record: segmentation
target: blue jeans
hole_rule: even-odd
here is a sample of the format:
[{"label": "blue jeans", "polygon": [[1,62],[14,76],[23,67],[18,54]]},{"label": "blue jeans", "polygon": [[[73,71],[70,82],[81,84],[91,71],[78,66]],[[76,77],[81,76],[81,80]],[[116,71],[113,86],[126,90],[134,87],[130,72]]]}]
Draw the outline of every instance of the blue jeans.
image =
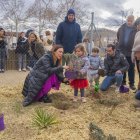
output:
[{"label": "blue jeans", "polygon": [[6,52],[5,47],[4,49],[0,49],[0,69],[5,69],[6,56]]},{"label": "blue jeans", "polygon": [[26,54],[20,54],[19,52],[18,57],[18,65],[19,69],[26,68]]},{"label": "blue jeans", "polygon": [[103,81],[100,87],[100,90],[105,91],[113,84],[116,83],[116,86],[119,87],[121,86],[123,79],[123,74],[116,74],[113,76],[106,76],[106,77]]},{"label": "blue jeans", "polygon": [[139,89],[136,93],[135,98],[138,100],[140,100],[140,91]]}]

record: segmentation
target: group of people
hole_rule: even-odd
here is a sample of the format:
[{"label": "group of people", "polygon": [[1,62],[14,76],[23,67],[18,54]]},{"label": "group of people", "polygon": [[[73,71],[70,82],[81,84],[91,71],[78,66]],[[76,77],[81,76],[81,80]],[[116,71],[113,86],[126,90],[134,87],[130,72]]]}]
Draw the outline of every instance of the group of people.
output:
[{"label": "group of people", "polygon": [[[17,46],[24,46],[23,50],[17,47],[16,52],[20,54],[18,56],[19,60],[19,70],[26,70],[24,62],[21,67],[21,60],[25,60],[26,55],[27,51],[30,62],[28,66],[32,68],[27,77],[26,77],[22,93],[24,96],[23,106],[27,106],[35,101],[52,102],[48,96],[48,93],[52,88],[59,89],[60,83],[62,82],[68,84],[74,88],[74,96],[73,101],[77,103],[78,97],[78,90],[80,90],[81,96],[81,101],[86,103],[85,92],[85,88],[93,86],[93,81],[99,85],[99,80],[100,76],[99,69],[101,68],[104,72],[105,77],[102,83],[100,83],[100,90],[103,91],[109,90],[110,86],[115,85],[117,94],[120,90],[120,86],[126,86],[126,74],[128,71],[129,88],[136,91],[135,82],[135,62],[136,62],[139,74],[139,80],[140,78],[140,67],[139,69],[140,51],[139,33],[140,27],[140,17],[135,22],[133,15],[128,16],[126,22],[119,29],[117,33],[118,43],[114,44],[108,44],[106,47],[106,52],[104,60],[99,56],[99,49],[95,47],[92,48],[86,45],[88,40],[84,41],[85,43],[82,42],[82,35],[80,25],[76,22],[75,17],[75,12],[73,9],[69,9],[66,16],[64,21],[59,24],[57,29],[56,34],[55,40],[51,49],[45,50],[44,48],[44,44],[39,41],[37,35],[33,32],[29,32],[27,39],[25,39],[23,33],[21,33],[21,36],[18,40]],[[136,94],[136,99],[140,100],[140,80],[139,82]],[[70,72],[73,71],[72,78],[65,77],[64,72]],[[2,32],[0,28],[0,42],[2,42]],[[2,54],[3,50],[0,43],[0,53]],[[3,71],[2,65],[0,65],[0,70]],[[2,63],[2,55],[0,55],[0,59]],[[140,106],[140,103],[137,105]]]},{"label": "group of people", "polygon": [[[53,40],[53,36],[49,30],[48,29],[45,33],[45,37],[43,39],[36,34],[34,30],[30,29],[25,32],[27,33],[21,32],[20,31],[19,36],[17,40],[17,44],[16,47],[15,52],[17,56],[18,68],[19,72],[24,71],[26,71],[27,67],[30,71],[34,65],[37,61],[41,57],[49,50],[52,48]],[[5,68],[6,58],[8,54],[7,43],[7,41],[5,35],[5,30],[2,28],[0,28],[0,72],[5,72]]]},{"label": "group of people", "polygon": [[[128,72],[129,81],[129,85],[130,89],[134,90],[136,89],[134,83],[135,75],[134,66],[135,60],[137,63],[138,71],[139,73],[139,59],[140,59],[139,55],[140,47],[138,41],[139,39],[138,34],[140,23],[140,19],[137,19],[134,23],[134,16],[132,15],[128,16],[127,22],[120,27],[117,34],[118,40],[118,45],[108,44],[106,48],[106,55],[103,61],[99,55],[99,48],[94,47],[91,52],[87,54],[87,49],[82,41],[82,37],[81,30],[79,24],[75,22],[75,14],[74,10],[70,9],[67,14],[64,21],[60,23],[57,29],[56,34],[56,43],[53,47],[52,50],[39,59],[31,71],[26,78],[23,89],[23,94],[25,98],[23,102],[23,106],[26,106],[37,100],[45,102],[51,102],[48,96],[48,92],[49,92],[51,88],[59,89],[60,82],[69,83],[73,87],[74,91],[74,96],[73,101],[77,103],[78,97],[78,90],[80,90],[81,96],[81,101],[86,103],[85,94],[85,90],[88,86],[93,87],[93,79],[95,82],[95,84],[99,84],[99,76],[100,78],[99,68],[102,68],[104,71],[104,75],[106,76],[103,81],[100,85],[100,90],[103,91],[109,90],[110,86],[115,85],[116,89],[117,94],[120,90],[120,86],[126,85],[126,73]],[[67,72],[72,70],[74,72],[71,78],[65,77],[63,73],[63,69]],[[140,100],[140,88],[137,89],[136,95],[136,99]],[[140,106],[140,102],[139,104],[136,106]]]}]

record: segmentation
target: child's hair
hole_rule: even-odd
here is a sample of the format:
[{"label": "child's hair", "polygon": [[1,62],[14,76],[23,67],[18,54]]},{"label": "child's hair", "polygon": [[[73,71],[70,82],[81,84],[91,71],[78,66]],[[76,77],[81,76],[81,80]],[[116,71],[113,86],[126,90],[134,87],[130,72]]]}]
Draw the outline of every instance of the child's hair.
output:
[{"label": "child's hair", "polygon": [[92,49],[92,52],[99,53],[99,49],[95,47],[95,48]]},{"label": "child's hair", "polygon": [[84,38],[83,41],[84,42],[89,42],[89,39],[88,38]]},{"label": "child's hair", "polygon": [[78,49],[79,48],[83,53],[85,56],[87,53],[85,47],[83,43],[80,43],[76,45],[74,51],[74,55],[76,53],[76,49]]}]

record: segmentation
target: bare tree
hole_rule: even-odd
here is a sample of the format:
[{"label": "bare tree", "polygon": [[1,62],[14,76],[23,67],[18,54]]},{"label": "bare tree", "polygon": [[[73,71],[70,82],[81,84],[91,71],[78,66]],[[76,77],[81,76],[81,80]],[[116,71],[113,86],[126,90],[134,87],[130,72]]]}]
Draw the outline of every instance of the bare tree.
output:
[{"label": "bare tree", "polygon": [[87,21],[89,15],[91,15],[89,11],[88,10],[88,6],[89,6],[87,2],[87,4],[83,3],[79,0],[59,0],[56,5],[57,20],[59,20],[60,17],[61,21],[65,17],[68,10],[68,9],[73,8],[76,12],[76,18],[80,24],[84,25],[88,23],[89,24]]},{"label": "bare tree", "polygon": [[24,21],[28,18],[25,14],[25,12],[27,9],[25,5],[25,0],[0,0],[0,6],[2,10],[2,14],[5,15],[2,17],[7,18],[8,18],[15,23],[16,33],[16,37],[18,37],[18,27],[19,23]]},{"label": "bare tree", "polygon": [[38,23],[39,33],[40,35],[43,29],[44,29],[47,24],[47,22],[51,21],[53,19],[54,11],[52,9],[52,4],[53,0],[35,0],[33,4],[34,5],[31,5],[27,12],[27,14],[30,18],[34,18]]}]

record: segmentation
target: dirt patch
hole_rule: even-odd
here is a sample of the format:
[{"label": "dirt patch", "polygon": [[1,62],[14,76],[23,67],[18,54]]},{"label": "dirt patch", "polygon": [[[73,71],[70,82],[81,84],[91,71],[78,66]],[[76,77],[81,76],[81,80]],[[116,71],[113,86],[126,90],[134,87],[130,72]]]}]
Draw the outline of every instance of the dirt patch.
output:
[{"label": "dirt patch", "polygon": [[[73,95],[73,90],[68,86],[62,84],[61,89],[57,92],[52,90],[49,95],[53,98],[53,103],[48,104],[40,102],[34,103],[27,107],[23,107],[22,104],[23,96],[22,98],[21,92],[23,84],[24,79],[27,73],[23,77],[20,84],[18,84],[19,81],[12,85],[8,85],[9,82],[5,85],[0,88],[0,110],[4,115],[5,122],[6,128],[4,131],[0,132],[0,140],[58,140],[56,139],[63,140],[89,140],[90,136],[89,135],[89,126],[91,122],[92,122],[100,128],[101,128],[106,136],[110,134],[115,137],[119,140],[136,140],[140,139],[140,110],[133,108],[134,98],[134,94],[131,90],[129,94],[114,94],[114,90],[113,88],[106,92],[101,94],[101,99],[96,99],[91,96],[86,97],[87,99],[87,103],[81,103],[81,100],[79,99],[78,103],[73,103],[71,99],[72,99]],[[39,129],[31,126],[32,120],[32,115],[34,112],[35,108],[41,108],[47,112],[52,114],[56,116],[60,123],[47,128],[48,129]],[[58,101],[59,103],[54,105],[54,102]],[[115,102],[110,102],[113,98]],[[10,77],[4,77],[7,79]],[[14,73],[17,75],[17,72]],[[88,91],[85,92],[88,94]]]}]

